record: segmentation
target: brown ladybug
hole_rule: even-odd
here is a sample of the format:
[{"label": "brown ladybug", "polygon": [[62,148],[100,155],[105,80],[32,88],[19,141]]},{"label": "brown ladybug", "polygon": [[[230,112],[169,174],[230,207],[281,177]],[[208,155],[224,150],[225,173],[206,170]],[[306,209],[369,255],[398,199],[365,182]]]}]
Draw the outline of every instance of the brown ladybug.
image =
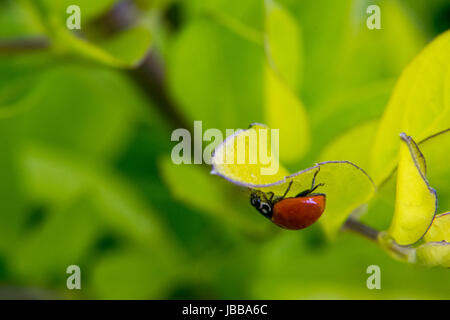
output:
[{"label": "brown ladybug", "polygon": [[274,198],[274,192],[265,193],[260,191],[251,193],[250,201],[252,206],[254,207],[264,216],[280,227],[291,230],[297,230],[305,228],[316,222],[325,210],[326,199],[326,195],[321,193],[313,193],[313,191],[324,184],[315,185],[315,178],[319,171],[318,169],[314,174],[311,188],[301,192],[294,197],[285,198],[290,189],[293,182],[292,179],[288,187],[283,196]]}]

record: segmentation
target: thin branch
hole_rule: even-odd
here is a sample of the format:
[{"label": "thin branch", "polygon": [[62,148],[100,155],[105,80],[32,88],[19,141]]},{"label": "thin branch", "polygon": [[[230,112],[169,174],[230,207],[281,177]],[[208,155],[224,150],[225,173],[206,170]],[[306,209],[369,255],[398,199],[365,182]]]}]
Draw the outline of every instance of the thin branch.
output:
[{"label": "thin branch", "polygon": [[35,38],[20,38],[8,40],[4,40],[0,41],[0,53],[15,53],[35,51],[48,49],[50,46],[50,42],[47,38],[41,37],[37,37]]},{"label": "thin branch", "polygon": [[360,235],[372,241],[377,242],[378,242],[378,239],[380,232],[364,224],[352,217],[349,217],[344,224],[342,229],[345,230],[349,230],[359,234]]},{"label": "thin branch", "polygon": [[410,262],[414,262],[415,254],[415,249],[411,247],[398,245],[394,240],[389,237],[389,239],[385,239],[386,233],[377,231],[371,227],[364,224],[352,217],[349,217],[344,224],[342,230],[347,230],[352,231],[378,244],[385,249],[394,257],[400,260]]}]

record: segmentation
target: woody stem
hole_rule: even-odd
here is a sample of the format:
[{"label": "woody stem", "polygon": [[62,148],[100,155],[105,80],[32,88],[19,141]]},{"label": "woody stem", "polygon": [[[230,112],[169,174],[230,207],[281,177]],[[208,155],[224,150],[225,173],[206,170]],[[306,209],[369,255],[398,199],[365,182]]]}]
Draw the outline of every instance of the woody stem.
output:
[{"label": "woody stem", "polygon": [[359,234],[368,239],[376,242],[378,241],[378,237],[380,232],[360,222],[354,218],[353,217],[349,217],[344,224],[343,229],[344,230],[349,230]]},{"label": "woody stem", "polygon": [[411,247],[398,245],[390,236],[388,241],[383,240],[387,234],[378,231],[367,225],[360,222],[353,217],[349,217],[344,224],[342,228],[344,230],[349,230],[359,234],[368,239],[375,242],[385,249],[386,249],[395,257],[400,260],[408,261],[410,262],[414,261],[415,249]]}]

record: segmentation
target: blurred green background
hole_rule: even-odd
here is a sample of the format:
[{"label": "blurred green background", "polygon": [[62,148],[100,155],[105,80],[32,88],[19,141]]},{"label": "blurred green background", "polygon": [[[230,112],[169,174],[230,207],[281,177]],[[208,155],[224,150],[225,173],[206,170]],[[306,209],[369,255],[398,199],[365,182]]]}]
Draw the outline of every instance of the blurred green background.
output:
[{"label": "blurred green background", "polygon": [[[295,137],[305,152],[289,157],[288,166],[293,172],[323,160],[352,160],[365,169],[365,153],[397,79],[403,69],[431,39],[450,28],[450,3],[445,0],[328,1],[280,0],[276,3],[259,0],[172,0],[100,1],[2,0],[0,10],[0,298],[177,299],[398,299],[450,299],[450,276],[447,269],[423,269],[394,261],[373,243],[345,232],[334,243],[328,243],[317,225],[297,233],[281,230],[261,217],[248,203],[248,194],[216,176],[211,176],[207,165],[175,166],[170,160],[172,131],[179,127],[192,129],[194,120],[203,120],[203,128],[246,128],[252,122],[270,123],[266,113],[277,113],[279,106],[266,107],[265,65],[267,61],[264,40],[267,24],[265,6],[276,5],[281,10],[276,22],[281,46],[274,53],[291,91],[307,114],[308,136]],[[392,216],[394,183],[388,184],[364,219],[379,230],[387,227]],[[83,26],[76,36],[64,30],[67,4],[79,4]],[[82,289],[70,291],[66,287],[67,265],[80,265]],[[368,30],[366,7],[377,3],[381,9],[382,30]],[[368,265],[380,265],[382,290],[367,290]],[[350,130],[358,130],[358,139],[352,141],[352,149],[329,151],[333,142],[344,139]],[[137,32],[123,36],[122,30],[138,26]],[[440,187],[450,191],[449,180],[441,179]],[[75,39],[85,39],[89,45],[81,45]],[[288,121],[289,113],[277,121]],[[449,205],[449,198],[439,200]]]}]

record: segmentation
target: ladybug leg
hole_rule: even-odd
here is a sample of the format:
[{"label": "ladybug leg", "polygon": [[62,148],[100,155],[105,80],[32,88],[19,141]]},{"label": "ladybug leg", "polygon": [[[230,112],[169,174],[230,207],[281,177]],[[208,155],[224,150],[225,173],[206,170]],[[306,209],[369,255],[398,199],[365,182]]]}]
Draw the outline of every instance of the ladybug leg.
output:
[{"label": "ladybug leg", "polygon": [[314,173],[312,182],[311,189],[310,188],[311,192],[315,189],[314,185],[315,187],[315,180],[317,175],[320,171],[320,166],[319,166],[317,171]]},{"label": "ladybug leg", "polygon": [[311,193],[319,187],[325,185],[322,183],[317,184],[319,185],[315,185],[315,180],[317,175],[320,171],[320,166],[319,166],[317,171],[314,174],[311,188],[308,193]]},{"label": "ladybug leg", "polygon": [[308,190],[309,192],[307,193],[311,193],[316,189],[321,186],[324,186],[324,183],[321,183],[317,185],[312,188],[313,189]]},{"label": "ladybug leg", "polygon": [[313,177],[312,184],[311,188],[303,191],[296,195],[296,197],[304,197],[310,194],[319,187],[324,185],[325,184],[321,183],[317,185],[315,185],[315,181],[316,177],[320,170],[320,166],[317,171],[314,173]]},{"label": "ladybug leg", "polygon": [[283,195],[280,199],[280,200],[285,198],[291,187],[293,182],[293,180],[291,180],[288,186],[288,187]]},{"label": "ladybug leg", "polygon": [[311,193],[312,190],[310,189],[306,189],[308,190],[305,190],[299,193],[295,196],[295,198],[300,197],[304,197],[308,195],[310,193]]},{"label": "ladybug leg", "polygon": [[273,192],[269,192],[265,195],[269,195],[270,193],[270,197],[268,199],[266,196],[266,200],[270,201],[268,202],[272,202],[272,201],[274,197],[274,193]]}]

